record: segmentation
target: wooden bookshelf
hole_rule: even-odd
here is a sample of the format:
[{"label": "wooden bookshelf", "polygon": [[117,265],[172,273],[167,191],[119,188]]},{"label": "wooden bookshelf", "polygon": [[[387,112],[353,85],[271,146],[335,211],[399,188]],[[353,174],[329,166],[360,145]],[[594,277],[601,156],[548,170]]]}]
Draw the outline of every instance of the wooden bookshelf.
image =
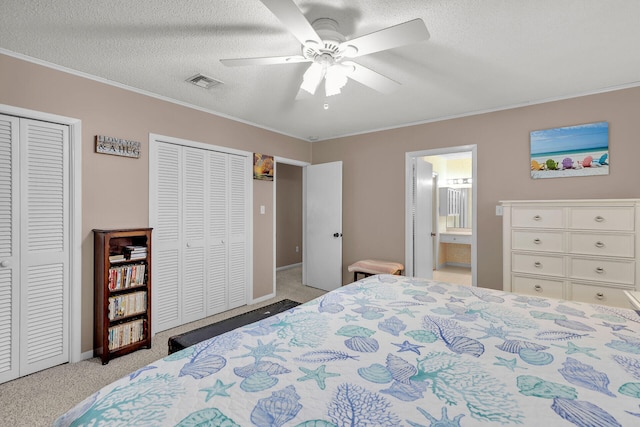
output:
[{"label": "wooden bookshelf", "polygon": [[151,267],[152,263],[151,240],[151,228],[140,228],[138,229],[94,229],[94,356],[101,358],[102,364],[107,364],[110,359],[144,348],[151,348]]}]

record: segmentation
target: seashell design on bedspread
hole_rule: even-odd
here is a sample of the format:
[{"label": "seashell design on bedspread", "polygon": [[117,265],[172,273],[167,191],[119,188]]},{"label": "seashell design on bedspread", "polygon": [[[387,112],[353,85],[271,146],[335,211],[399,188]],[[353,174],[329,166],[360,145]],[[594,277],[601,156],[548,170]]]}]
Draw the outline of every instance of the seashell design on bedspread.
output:
[{"label": "seashell design on bedspread", "polygon": [[192,426],[199,425],[281,427],[406,426],[459,427],[477,425],[521,426],[525,425],[640,426],[640,315],[633,310],[460,286],[417,278],[384,275],[368,277],[292,309],[197,344],[142,367],[98,391],[55,420],[54,426],[123,425]]}]

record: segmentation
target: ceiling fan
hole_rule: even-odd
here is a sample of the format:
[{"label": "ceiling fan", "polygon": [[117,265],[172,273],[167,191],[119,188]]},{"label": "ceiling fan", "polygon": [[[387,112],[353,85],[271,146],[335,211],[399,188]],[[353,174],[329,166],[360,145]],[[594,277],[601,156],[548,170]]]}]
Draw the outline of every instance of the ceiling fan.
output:
[{"label": "ceiling fan", "polygon": [[312,63],[304,74],[301,88],[313,95],[324,78],[325,82],[325,92],[327,96],[338,94],[349,78],[380,92],[389,93],[399,87],[399,83],[351,60],[361,56],[429,39],[429,33],[422,19],[416,19],[349,40],[339,33],[337,21],[327,18],[321,18],[310,23],[292,0],[260,0],[288,29],[302,45],[301,55],[273,57],[222,59],[221,63],[227,66],[265,65],[308,62]]}]

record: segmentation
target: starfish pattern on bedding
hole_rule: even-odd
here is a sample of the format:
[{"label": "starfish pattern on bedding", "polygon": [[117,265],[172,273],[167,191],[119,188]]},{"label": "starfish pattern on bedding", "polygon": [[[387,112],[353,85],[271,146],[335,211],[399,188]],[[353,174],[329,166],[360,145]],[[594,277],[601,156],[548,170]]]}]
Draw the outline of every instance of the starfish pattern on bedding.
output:
[{"label": "starfish pattern on bedding", "polygon": [[404,308],[402,309],[394,309],[398,315],[403,314],[405,314],[413,318],[415,318],[414,312],[415,313],[419,313],[419,311],[413,311],[408,308]]},{"label": "starfish pattern on bedding", "polygon": [[348,314],[346,314],[341,318],[346,321],[344,322],[358,321],[360,317],[352,315]]},{"label": "starfish pattern on bedding", "polygon": [[404,341],[404,342],[400,344],[392,343],[394,345],[398,347],[400,347],[399,348],[398,352],[402,352],[411,351],[419,355],[421,354],[419,348],[423,348],[425,346],[420,345],[412,344],[407,340]]},{"label": "starfish pattern on bedding", "polygon": [[314,370],[308,369],[303,367],[299,367],[300,370],[306,374],[306,375],[297,379],[297,381],[315,380],[319,388],[323,390],[327,387],[325,382],[326,378],[340,376],[340,374],[335,373],[325,372],[326,365],[322,365]]},{"label": "starfish pattern on bedding", "polygon": [[[497,360],[498,358],[498,362],[493,365],[499,366],[503,366],[507,368],[512,371],[514,371],[517,366],[517,359],[515,358],[511,359],[507,359],[497,356],[496,357]],[[520,367],[521,369],[525,369],[526,368]]]},{"label": "starfish pattern on bedding", "polygon": [[200,389],[200,391],[208,393],[205,399],[205,403],[215,396],[220,396],[229,397],[231,396],[227,393],[227,389],[233,386],[235,382],[225,385],[222,381],[218,379],[215,384],[211,387]]},{"label": "starfish pattern on bedding", "polygon": [[553,344],[554,346],[565,349],[567,350],[565,354],[572,354],[579,353],[594,358],[599,359],[601,358],[597,356],[590,353],[596,350],[596,348],[581,347],[576,345],[569,341],[566,347],[558,344]]}]

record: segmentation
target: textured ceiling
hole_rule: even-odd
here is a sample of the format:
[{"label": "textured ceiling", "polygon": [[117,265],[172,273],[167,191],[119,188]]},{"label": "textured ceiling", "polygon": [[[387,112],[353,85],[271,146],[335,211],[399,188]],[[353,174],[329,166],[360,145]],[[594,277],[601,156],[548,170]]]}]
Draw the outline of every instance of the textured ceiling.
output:
[{"label": "textured ceiling", "polygon": [[[310,22],[323,16],[336,20],[347,40],[416,18],[423,18],[431,36],[428,41],[363,56],[355,61],[403,84],[392,95],[384,95],[351,80],[338,96],[326,97],[321,89],[313,96],[296,99],[307,63],[227,68],[219,59],[249,57],[299,55],[301,45],[259,0],[146,0],[142,1],[120,0],[3,0],[0,18],[0,52],[23,55],[165,97],[218,114],[306,140],[318,140],[556,99],[640,84],[639,26],[640,0],[628,0],[294,0]],[[185,83],[185,79],[199,72],[225,83],[208,90]]]}]

